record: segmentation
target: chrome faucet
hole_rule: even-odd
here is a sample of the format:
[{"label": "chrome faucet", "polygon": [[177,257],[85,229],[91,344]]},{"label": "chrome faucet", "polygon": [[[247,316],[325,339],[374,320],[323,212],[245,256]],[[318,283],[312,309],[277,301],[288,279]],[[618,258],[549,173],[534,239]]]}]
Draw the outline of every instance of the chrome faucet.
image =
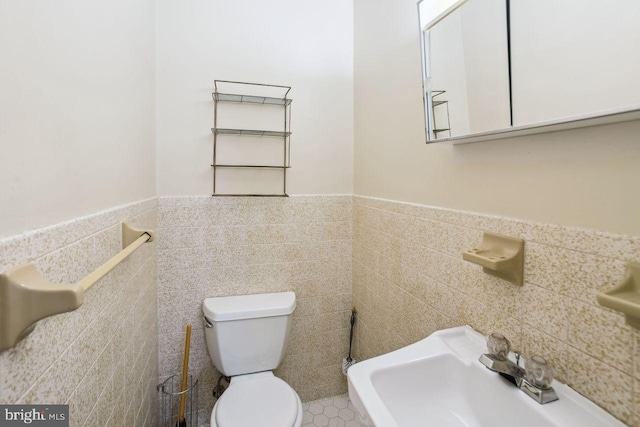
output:
[{"label": "chrome faucet", "polygon": [[[550,383],[553,375],[552,370],[544,358],[537,356],[530,358],[526,369],[520,366],[521,353],[513,351],[516,362],[512,362],[508,357],[510,344],[501,334],[491,334],[488,338],[488,344],[489,352],[480,356],[479,361],[489,369],[498,373],[540,404],[543,404],[558,400],[558,397]],[[546,366],[548,370],[546,371],[540,370]]]}]

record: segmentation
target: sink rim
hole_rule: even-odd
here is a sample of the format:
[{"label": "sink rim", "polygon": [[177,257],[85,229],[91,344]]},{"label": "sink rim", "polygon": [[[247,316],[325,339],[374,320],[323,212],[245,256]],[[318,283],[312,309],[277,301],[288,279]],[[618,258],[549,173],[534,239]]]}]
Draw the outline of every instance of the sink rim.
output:
[{"label": "sink rim", "polygon": [[[486,351],[485,337],[467,325],[438,331],[415,343],[386,354],[369,359],[352,366],[348,372],[349,396],[358,412],[365,415],[375,426],[394,427],[402,427],[397,422],[376,390],[373,379],[376,373],[439,355],[451,354],[466,366],[475,365],[482,368],[481,373],[487,376],[488,389],[493,388],[491,380],[500,382],[500,378],[494,378],[497,374],[489,370],[478,361],[479,355]],[[626,425],[560,381],[554,380],[553,386],[561,400],[544,405],[540,405],[513,386],[516,399],[524,398],[523,404],[530,405],[545,418],[554,420],[554,425],[561,426],[575,425],[576,417],[588,416],[593,425],[622,427]],[[576,413],[574,409],[580,409],[580,414]]]},{"label": "sink rim", "polygon": [[[358,363],[352,366],[347,373],[349,396],[355,408],[363,414],[368,416],[375,426],[400,427],[375,389],[372,379],[373,374],[379,371],[417,361],[430,357],[448,353],[456,354],[439,337],[444,333],[463,333],[476,342],[479,338],[478,344],[482,345],[483,337],[468,326],[462,326],[438,331],[419,341],[402,348]],[[361,395],[366,397],[367,403],[363,402]],[[466,365],[471,361],[461,360]]]}]

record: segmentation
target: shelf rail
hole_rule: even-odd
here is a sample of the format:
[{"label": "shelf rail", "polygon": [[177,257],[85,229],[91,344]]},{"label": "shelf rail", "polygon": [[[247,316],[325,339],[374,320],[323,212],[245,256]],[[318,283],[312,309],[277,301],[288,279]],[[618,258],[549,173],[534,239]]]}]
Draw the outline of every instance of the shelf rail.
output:
[{"label": "shelf rail", "polygon": [[83,304],[85,292],[145,243],[154,241],[156,235],[150,230],[142,230],[132,227],[128,221],[122,221],[122,239],[123,249],[97,269],[75,284],[55,284],[42,277],[37,271],[34,263],[28,263],[3,272],[0,276],[0,352],[11,348],[33,331],[38,321],[50,316],[76,310]]}]

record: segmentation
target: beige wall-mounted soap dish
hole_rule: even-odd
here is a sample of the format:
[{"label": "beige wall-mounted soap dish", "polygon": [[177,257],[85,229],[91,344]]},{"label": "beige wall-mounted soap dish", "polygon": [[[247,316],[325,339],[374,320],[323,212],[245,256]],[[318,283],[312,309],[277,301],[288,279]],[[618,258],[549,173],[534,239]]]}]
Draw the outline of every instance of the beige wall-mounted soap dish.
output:
[{"label": "beige wall-mounted soap dish", "polygon": [[483,240],[479,247],[463,252],[463,259],[482,266],[484,272],[515,284],[522,285],[523,281],[524,253],[524,240],[502,235],[496,233],[484,232],[483,236]]},{"label": "beige wall-mounted soap dish", "polygon": [[597,299],[598,303],[603,306],[624,313],[627,324],[637,329],[640,329],[640,263],[628,263],[625,276],[620,284],[613,288],[598,294]]}]

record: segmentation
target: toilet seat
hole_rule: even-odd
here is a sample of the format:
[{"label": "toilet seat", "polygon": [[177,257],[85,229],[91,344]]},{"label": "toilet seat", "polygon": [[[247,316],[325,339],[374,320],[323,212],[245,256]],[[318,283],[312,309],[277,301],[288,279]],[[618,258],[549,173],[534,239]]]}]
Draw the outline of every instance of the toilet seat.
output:
[{"label": "toilet seat", "polygon": [[231,385],[216,403],[212,416],[212,426],[214,422],[219,427],[257,426],[266,427],[293,427],[300,417],[299,410],[299,399],[296,393],[287,383],[271,374],[271,375],[237,381],[232,381]]}]

